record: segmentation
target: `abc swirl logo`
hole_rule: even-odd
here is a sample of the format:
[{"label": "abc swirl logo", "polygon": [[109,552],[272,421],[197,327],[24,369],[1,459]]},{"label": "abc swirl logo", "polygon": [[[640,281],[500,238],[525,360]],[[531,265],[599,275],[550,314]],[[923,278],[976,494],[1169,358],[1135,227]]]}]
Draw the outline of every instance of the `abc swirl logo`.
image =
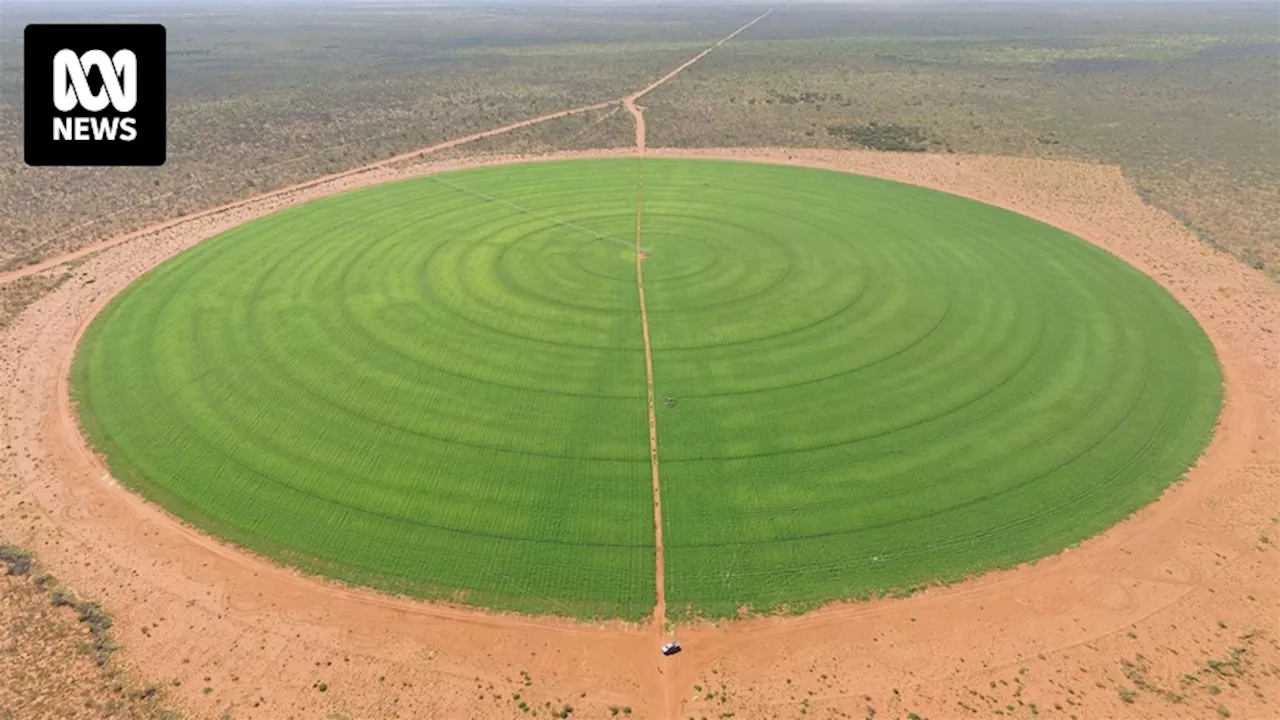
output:
[{"label": "abc swirl logo", "polygon": [[[69,113],[79,108],[92,113],[98,113],[110,106],[118,113],[129,113],[137,105],[137,61],[135,53],[126,49],[118,51],[111,57],[101,50],[91,50],[81,55],[69,49],[62,49],[53,57],[54,105],[60,112]],[[126,116],[100,117],[54,117],[53,140],[75,139],[80,140],[121,140],[127,142],[136,139],[135,118]],[[96,93],[91,91],[88,75],[88,68],[96,68],[102,76],[102,88]]]},{"label": "abc swirl logo", "polygon": [[24,34],[25,86],[25,156],[28,165],[95,166],[163,165],[166,146],[166,107],[165,31],[162,25],[144,24],[57,25],[29,24]]}]

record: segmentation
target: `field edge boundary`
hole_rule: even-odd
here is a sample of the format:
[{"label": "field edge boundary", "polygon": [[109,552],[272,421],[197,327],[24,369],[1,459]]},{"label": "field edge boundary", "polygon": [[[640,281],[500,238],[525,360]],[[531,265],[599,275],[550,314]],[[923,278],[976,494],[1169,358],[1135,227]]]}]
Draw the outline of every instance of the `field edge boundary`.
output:
[{"label": "field edge boundary", "polygon": [[[141,504],[179,529],[181,533],[220,554],[276,571],[292,573],[321,591],[366,597],[382,603],[392,603],[414,611],[456,617],[508,618],[527,625],[543,626],[565,623],[578,627],[599,626],[602,621],[545,613],[524,613],[450,601],[414,598],[303,571],[292,563],[284,562],[201,530],[151,500],[112,479],[110,489],[126,496],[126,500]],[[125,284],[125,288],[159,264],[223,231],[286,207],[363,187],[457,170],[534,162],[571,161],[581,159],[637,159],[637,152],[631,151],[573,151],[543,155],[480,156],[475,158],[420,163],[390,177],[364,176],[365,182],[348,187],[347,178],[332,180],[333,187],[318,184],[308,196],[281,207],[266,197],[250,217],[234,217],[228,226],[208,230],[188,244],[150,264]],[[784,148],[732,149],[705,148],[701,149],[646,149],[647,158],[702,160],[800,166],[883,179],[955,195],[997,207],[1058,227],[1014,204],[999,204],[886,174],[882,175],[808,163],[795,155],[808,153]],[[98,465],[103,461],[85,437],[70,391],[70,366],[85,332],[103,309],[124,289],[119,291],[105,296],[78,320],[78,329],[59,365],[57,399],[70,414],[66,431],[73,432],[80,451]],[[1112,526],[1072,547],[1008,567],[994,567],[942,586],[959,590],[980,580],[1017,573],[1024,567],[1072,552],[1079,555],[1083,546],[1114,534],[1164,502],[1176,482],[1168,486],[1159,497]],[[798,614],[780,611],[747,616],[753,618],[776,616],[803,619],[834,606],[867,606],[872,600],[835,600],[812,607]],[[1225,396],[1209,443],[1191,467],[1195,468],[1220,438],[1223,420],[1232,398]],[[1041,161],[1065,167],[1086,166],[1098,170],[1099,164],[1064,160]],[[603,622],[623,627],[637,628],[648,624],[607,617]],[[891,158],[895,153],[867,151],[851,151],[867,157]],[[1132,267],[1129,262],[1087,238],[1071,233]],[[681,626],[723,621],[681,618]],[[1221,361],[1222,349],[1210,337],[1211,345]],[[1141,273],[1168,291],[1166,285],[1145,272]],[[111,480],[104,467],[102,481]],[[975,159],[987,159],[994,156],[966,156]],[[1184,303],[1174,295],[1175,302],[1187,309]],[[1101,166],[1118,173],[1117,166]],[[807,151],[830,154],[824,150]]]}]

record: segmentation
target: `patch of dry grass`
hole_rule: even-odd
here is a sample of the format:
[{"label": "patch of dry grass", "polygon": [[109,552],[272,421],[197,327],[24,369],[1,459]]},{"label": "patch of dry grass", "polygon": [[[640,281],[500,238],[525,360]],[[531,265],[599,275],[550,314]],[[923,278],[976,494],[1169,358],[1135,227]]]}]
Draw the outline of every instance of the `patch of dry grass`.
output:
[{"label": "patch of dry grass", "polygon": [[51,718],[55,717],[114,718],[129,720],[174,720],[181,716],[162,707],[163,690],[159,686],[140,683],[131,673],[115,665],[100,650],[109,642],[110,619],[94,603],[77,601],[72,594],[32,563],[24,551],[0,545],[0,590],[0,718]]}]

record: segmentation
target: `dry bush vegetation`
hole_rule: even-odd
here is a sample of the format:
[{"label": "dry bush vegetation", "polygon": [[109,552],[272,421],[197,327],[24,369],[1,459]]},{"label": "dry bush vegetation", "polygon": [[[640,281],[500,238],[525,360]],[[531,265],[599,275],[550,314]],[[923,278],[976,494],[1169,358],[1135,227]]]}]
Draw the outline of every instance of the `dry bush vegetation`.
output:
[{"label": "dry bush vegetation", "polygon": [[[1133,718],[1185,717],[1188,710],[1203,718],[1258,717],[1239,713],[1239,708],[1264,699],[1280,666],[1280,641],[1260,630],[1226,628],[1206,618],[1193,632],[1197,638],[1194,657],[1178,657],[1173,648],[1146,648],[1153,658],[1138,649],[1117,657],[1100,657],[1094,665],[1055,670],[1044,653],[1019,665],[976,670],[950,692],[954,710],[946,718],[1069,718],[1104,717],[1086,713],[1080,706],[1096,705],[1098,697],[1118,702],[1120,713],[1106,717]],[[785,697],[791,702],[785,717],[848,718],[853,717],[924,718],[911,712],[911,691],[878,698],[860,694],[857,669],[850,669],[848,657],[832,657],[812,664],[802,675],[774,680],[766,695],[761,688],[740,686],[714,667],[693,686],[696,699],[687,709],[695,717],[779,717],[779,705],[761,706],[756,696]],[[836,709],[834,699],[862,696],[866,704],[865,715],[850,715]],[[1130,632],[1127,639],[1137,646],[1137,635]]]},{"label": "dry bush vegetation", "polygon": [[647,97],[650,146],[807,146],[968,152],[1095,160],[1119,165],[1144,198],[1183,219],[1205,239],[1280,279],[1280,51],[1273,3],[1179,4],[883,7],[790,5]]},{"label": "dry bush vegetation", "polygon": [[[1121,165],[1144,197],[1182,218],[1207,241],[1280,278],[1280,51],[1273,7],[1266,2],[878,6],[799,3],[783,8],[648,97],[650,146],[864,146],[893,150],[994,153],[1094,159]],[[183,5],[182,9],[120,6],[118,13],[165,21],[170,41],[170,160],[162,169],[30,169],[21,164],[19,32],[26,21],[111,20],[91,6],[16,4],[8,6],[0,46],[0,268],[17,266],[158,220],[553,110],[606,100],[641,85],[760,11],[760,5],[576,6],[342,6]],[[584,128],[600,115],[525,130],[451,153],[623,146],[630,141],[627,116],[614,112],[597,127]]]},{"label": "dry bush vegetation", "polygon": [[6,328],[27,306],[47,293],[51,292],[72,276],[71,267],[62,267],[31,275],[0,286],[0,330]]},{"label": "dry bush vegetation", "polygon": [[[628,149],[634,147],[635,129],[631,116],[620,103],[601,109],[556,119],[447,149],[428,156],[432,160],[484,156],[532,155],[552,152],[609,148]],[[415,159],[404,163],[405,167],[422,162]]]},{"label": "dry bush vegetation", "polygon": [[403,6],[394,10],[333,6],[141,6],[136,13],[121,8],[119,15],[164,21],[169,32],[169,157],[163,168],[26,168],[21,154],[21,28],[30,21],[108,20],[103,11],[59,5],[7,5],[0,46],[0,267],[14,267],[159,220],[547,112],[607,100],[651,80],[755,12],[756,8],[588,8],[511,6],[478,9]]},{"label": "dry bush vegetation", "polygon": [[139,683],[132,673],[112,662],[111,618],[95,603],[77,598],[40,569],[24,550],[0,544],[0,658],[0,720],[27,718],[114,718],[136,720],[176,720],[182,716],[163,707],[164,687]]}]

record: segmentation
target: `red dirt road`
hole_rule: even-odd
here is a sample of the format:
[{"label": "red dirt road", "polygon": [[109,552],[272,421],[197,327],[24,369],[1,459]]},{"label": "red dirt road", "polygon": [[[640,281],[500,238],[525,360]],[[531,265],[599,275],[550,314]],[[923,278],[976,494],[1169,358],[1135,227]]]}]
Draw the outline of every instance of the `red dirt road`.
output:
[{"label": "red dirt road", "polygon": [[[499,615],[392,598],[299,575],[192,530],[113,482],[85,450],[66,399],[66,369],[80,329],[109,298],[156,263],[205,237],[292,202],[398,176],[388,168],[252,203],[89,256],[66,284],[34,304],[0,335],[0,386],[4,412],[0,516],[10,540],[30,546],[52,572],[114,613],[122,659],[162,684],[191,717],[309,717],[525,717],[513,695],[530,704],[570,703],[578,717],[610,717],[609,706],[630,706],[638,718],[714,717],[734,711],[734,718],[864,716],[869,704],[882,717],[966,717],[964,706],[1017,717],[1043,716],[1093,718],[1212,718],[1219,703],[1237,718],[1275,719],[1280,690],[1280,438],[1280,291],[1260,274],[1204,246],[1167,214],[1142,204],[1114,167],[1004,158],[776,150],[648,151],[649,155],[753,158],[861,172],[956,192],[1043,219],[1102,246],[1156,278],[1195,314],[1219,351],[1226,379],[1226,406],[1213,443],[1188,478],[1152,505],[1102,535],[1049,559],[903,599],[832,606],[798,618],[763,618],[679,628],[685,652],[655,670],[654,628]],[[1242,660],[1209,674],[1210,662],[1230,658],[1233,647],[1243,648]],[[1175,703],[1157,691],[1170,689],[1185,697]],[[461,166],[444,162],[411,172]]]},{"label": "red dirt road", "polygon": [[666,82],[673,77],[697,62],[716,49],[723,45],[762,20],[784,4],[785,2],[770,8],[763,13],[727,35],[708,48],[642,89],[628,96],[626,100],[634,101],[647,94]]},{"label": "red dirt road", "polygon": [[635,145],[637,152],[643,155],[646,145],[646,133],[645,122],[643,114],[644,107],[637,105],[635,101],[639,94],[635,96],[629,96],[622,100],[624,107],[632,114],[635,125]]},{"label": "red dirt road", "polygon": [[[418,159],[430,154],[552,120],[621,104],[625,105],[637,118],[637,145],[642,152],[644,145],[644,129],[643,122],[633,101],[657,88],[710,53],[772,13],[779,5],[766,11],[643,88],[624,97],[546,114],[406,152],[361,166],[296,184],[186,215],[86,246],[78,250],[12,270],[0,273],[0,285],[41,272],[162,230],[230,211],[252,202],[291,195],[323,184],[348,178]],[[75,227],[72,232],[92,225],[94,220]]]},{"label": "red dirt road", "polygon": [[288,196],[327,183],[352,177],[412,160],[440,151],[555,119],[600,109],[618,104],[621,100],[611,100],[595,104],[551,113],[407,152],[365,165],[281,188],[246,199],[235,201],[187,215],[87,246],[78,250],[0,274],[0,285],[80,259],[112,247],[174,227],[230,211],[255,201]]},{"label": "red dirt road", "polygon": [[[656,595],[653,623],[660,644],[667,641],[667,606],[665,590],[665,561],[659,457],[655,401],[655,388],[650,333],[643,276],[643,261],[649,256],[642,249],[644,160],[645,156],[645,128],[642,108],[637,106],[632,96],[624,99],[623,103],[634,119],[637,162],[635,229],[635,265],[646,373],[648,425],[653,503]],[[674,662],[658,657],[656,667],[662,690],[662,707],[671,708],[672,698],[667,667]]]}]

